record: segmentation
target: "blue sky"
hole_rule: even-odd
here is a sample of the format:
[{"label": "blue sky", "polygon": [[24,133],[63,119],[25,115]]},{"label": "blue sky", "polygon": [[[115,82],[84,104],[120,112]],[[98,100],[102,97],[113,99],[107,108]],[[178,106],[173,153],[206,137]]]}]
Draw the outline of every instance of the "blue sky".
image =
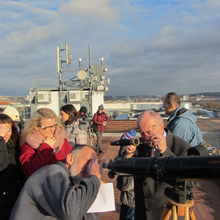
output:
[{"label": "blue sky", "polygon": [[[105,57],[104,66],[108,68],[107,76],[112,80],[106,95],[162,95],[174,91],[181,95],[190,93],[211,92],[219,92],[220,68],[220,1],[216,0],[123,0],[50,0],[44,1],[19,0],[15,1],[0,1],[0,57],[1,79],[0,95],[27,95],[32,84],[33,76],[44,76],[37,81],[37,87],[58,86],[58,76],[56,72],[55,53],[56,46],[61,45],[61,49],[65,47],[65,43],[69,43],[72,56],[72,63],[70,69],[78,68],[77,57],[83,57],[82,68],[87,68],[88,62],[88,44],[91,43],[92,63],[101,57]],[[69,79],[77,73],[63,73],[64,79]]]}]

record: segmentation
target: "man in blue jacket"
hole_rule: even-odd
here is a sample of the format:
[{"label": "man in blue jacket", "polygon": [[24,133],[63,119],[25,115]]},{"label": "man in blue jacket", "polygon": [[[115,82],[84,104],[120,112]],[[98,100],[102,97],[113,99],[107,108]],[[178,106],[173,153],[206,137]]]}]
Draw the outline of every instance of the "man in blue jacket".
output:
[{"label": "man in blue jacket", "polygon": [[202,134],[196,123],[196,116],[188,110],[180,106],[180,98],[177,93],[171,92],[167,94],[164,96],[163,107],[165,110],[165,114],[169,115],[170,117],[168,120],[167,130],[168,129],[175,135],[185,140],[193,146],[196,146],[202,144],[203,140]]}]

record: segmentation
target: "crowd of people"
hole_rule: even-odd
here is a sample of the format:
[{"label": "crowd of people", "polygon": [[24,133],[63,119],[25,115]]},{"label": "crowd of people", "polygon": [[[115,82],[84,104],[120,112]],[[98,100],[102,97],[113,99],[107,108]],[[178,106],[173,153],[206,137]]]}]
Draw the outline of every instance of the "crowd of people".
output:
[{"label": "crowd of people", "polygon": [[[83,105],[78,112],[73,105],[68,104],[60,108],[60,119],[51,108],[39,108],[26,123],[22,121],[16,108],[12,106],[7,107],[0,115],[0,215],[2,220],[31,219],[59,219],[100,220],[100,213],[87,213],[98,193],[100,187],[103,183],[101,177],[104,160],[100,160],[98,156],[102,151],[102,136],[109,118],[104,111],[104,106],[100,105],[93,117],[93,129],[97,137],[97,146],[92,147],[87,144],[87,131],[90,125],[87,120],[87,108]],[[164,105],[165,113],[170,116],[167,127],[165,129],[163,120],[159,114],[152,110],[143,112],[137,119],[137,125],[141,138],[141,143],[137,146],[131,145],[125,146],[122,155],[122,159],[144,157],[187,156],[187,149],[202,144],[202,133],[196,125],[196,119],[190,111],[180,107],[180,97],[175,93],[167,93],[164,98]],[[121,192],[120,220],[156,220],[160,218],[166,201],[164,194],[165,187],[175,185],[173,180],[166,181],[156,180],[151,177],[123,176],[118,175],[117,180],[117,187]],[[135,129],[122,134],[121,139],[131,139],[137,136]],[[187,187],[191,188],[197,186],[197,181],[187,181]],[[182,180],[177,180],[182,184]]]}]

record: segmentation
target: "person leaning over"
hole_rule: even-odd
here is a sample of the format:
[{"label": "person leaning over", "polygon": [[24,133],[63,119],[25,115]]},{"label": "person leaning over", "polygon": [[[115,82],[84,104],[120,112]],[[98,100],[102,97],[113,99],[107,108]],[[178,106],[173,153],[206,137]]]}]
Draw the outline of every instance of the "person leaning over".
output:
[{"label": "person leaning over", "polygon": [[201,145],[203,141],[202,133],[198,127],[196,123],[196,116],[188,110],[180,106],[180,98],[177,93],[171,92],[167,94],[166,94],[163,101],[163,107],[165,110],[165,114],[169,115],[168,123],[167,128],[168,129],[174,134],[185,140],[193,146]]},{"label": "person leaning over", "polygon": [[[117,178],[117,187],[121,192],[120,199],[122,203],[121,202],[120,213],[120,220],[134,220],[135,214],[135,208],[134,189],[134,183],[133,176],[131,176],[119,175]],[[127,145],[129,146],[125,146],[125,149],[123,153],[123,158],[131,158],[133,155],[136,149],[136,146],[132,145]],[[131,132],[127,132],[122,135],[120,139],[131,139],[136,137],[136,131],[134,130],[129,131]]]},{"label": "person leaning over", "polygon": [[67,156],[66,165],[60,161],[56,164],[43,167],[36,172],[28,179],[21,192],[11,213],[10,220],[41,219],[52,219],[75,220],[100,220],[100,213],[85,214],[93,203],[98,193],[100,185],[103,162],[97,159],[96,153],[92,147],[84,145],[77,145]]},{"label": "person leaning over", "polygon": [[0,116],[0,193],[0,218],[3,220],[8,220],[13,207],[25,181],[25,178],[21,170],[19,159],[20,150],[19,143],[19,134],[17,129],[12,119],[7,115],[2,113]]},{"label": "person leaning over", "polygon": [[68,155],[72,149],[72,147],[66,138],[66,132],[62,125],[59,122],[59,120],[54,111],[48,108],[40,108],[35,112],[30,120],[26,123],[21,135],[21,139],[20,144],[21,148],[20,157],[21,168],[27,178],[34,173],[38,169],[46,165],[55,164],[59,161],[66,162],[66,155]]},{"label": "person leaning over", "polygon": [[[137,120],[137,125],[140,131],[143,143],[137,146],[134,157],[152,157],[156,156],[159,157],[172,156],[187,156],[187,150],[192,146],[184,140],[174,135],[168,130],[164,129],[164,125],[163,120],[159,114],[152,110],[150,111],[146,111],[139,116]],[[159,180],[155,180],[150,177],[134,177],[135,201],[135,220],[156,220],[160,219],[166,200],[164,193],[165,188],[168,187],[174,186],[175,182],[171,180],[166,180],[166,182]],[[195,187],[198,181],[187,181],[187,188]],[[178,183],[184,183],[184,180],[178,180]]]},{"label": "person leaning over", "polygon": [[96,134],[97,138],[97,152],[98,154],[104,152],[102,151],[102,147],[101,142],[103,133],[105,129],[105,127],[109,120],[109,118],[105,112],[104,111],[104,107],[105,106],[101,105],[98,107],[98,111],[94,114],[93,120],[93,124],[98,126],[97,130],[93,132],[97,133]]},{"label": "person leaning over", "polygon": [[62,106],[60,110],[60,117],[65,127],[65,129],[67,133],[67,138],[69,142],[74,148],[75,144],[87,144],[87,129],[89,125],[89,123],[85,121],[80,121],[77,116],[77,112],[74,106],[70,104],[67,105],[63,106]]}]

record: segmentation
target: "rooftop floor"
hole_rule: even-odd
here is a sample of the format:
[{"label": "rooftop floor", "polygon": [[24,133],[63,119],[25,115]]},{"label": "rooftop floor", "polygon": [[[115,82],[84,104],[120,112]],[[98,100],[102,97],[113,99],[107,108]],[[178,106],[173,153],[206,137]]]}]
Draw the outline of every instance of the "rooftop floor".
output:
[{"label": "rooftop floor", "polygon": [[[215,220],[220,219],[220,215],[219,208],[220,204],[219,200],[220,194],[220,180],[201,180],[198,185],[194,190],[193,188],[194,196],[194,200],[195,204],[193,209],[197,220]],[[102,148],[103,152],[100,156],[101,159],[106,159],[107,163],[110,159],[114,159],[118,152],[120,146],[110,146],[110,142],[120,139],[121,134],[105,134],[104,132],[104,136],[102,140]],[[112,179],[109,179],[106,171],[103,171],[103,175],[102,179],[106,182],[112,182],[114,186],[115,197],[116,211],[103,213],[101,215],[101,220],[115,220],[119,219],[120,207],[120,199],[119,201],[120,192],[116,186],[116,178]]]}]

